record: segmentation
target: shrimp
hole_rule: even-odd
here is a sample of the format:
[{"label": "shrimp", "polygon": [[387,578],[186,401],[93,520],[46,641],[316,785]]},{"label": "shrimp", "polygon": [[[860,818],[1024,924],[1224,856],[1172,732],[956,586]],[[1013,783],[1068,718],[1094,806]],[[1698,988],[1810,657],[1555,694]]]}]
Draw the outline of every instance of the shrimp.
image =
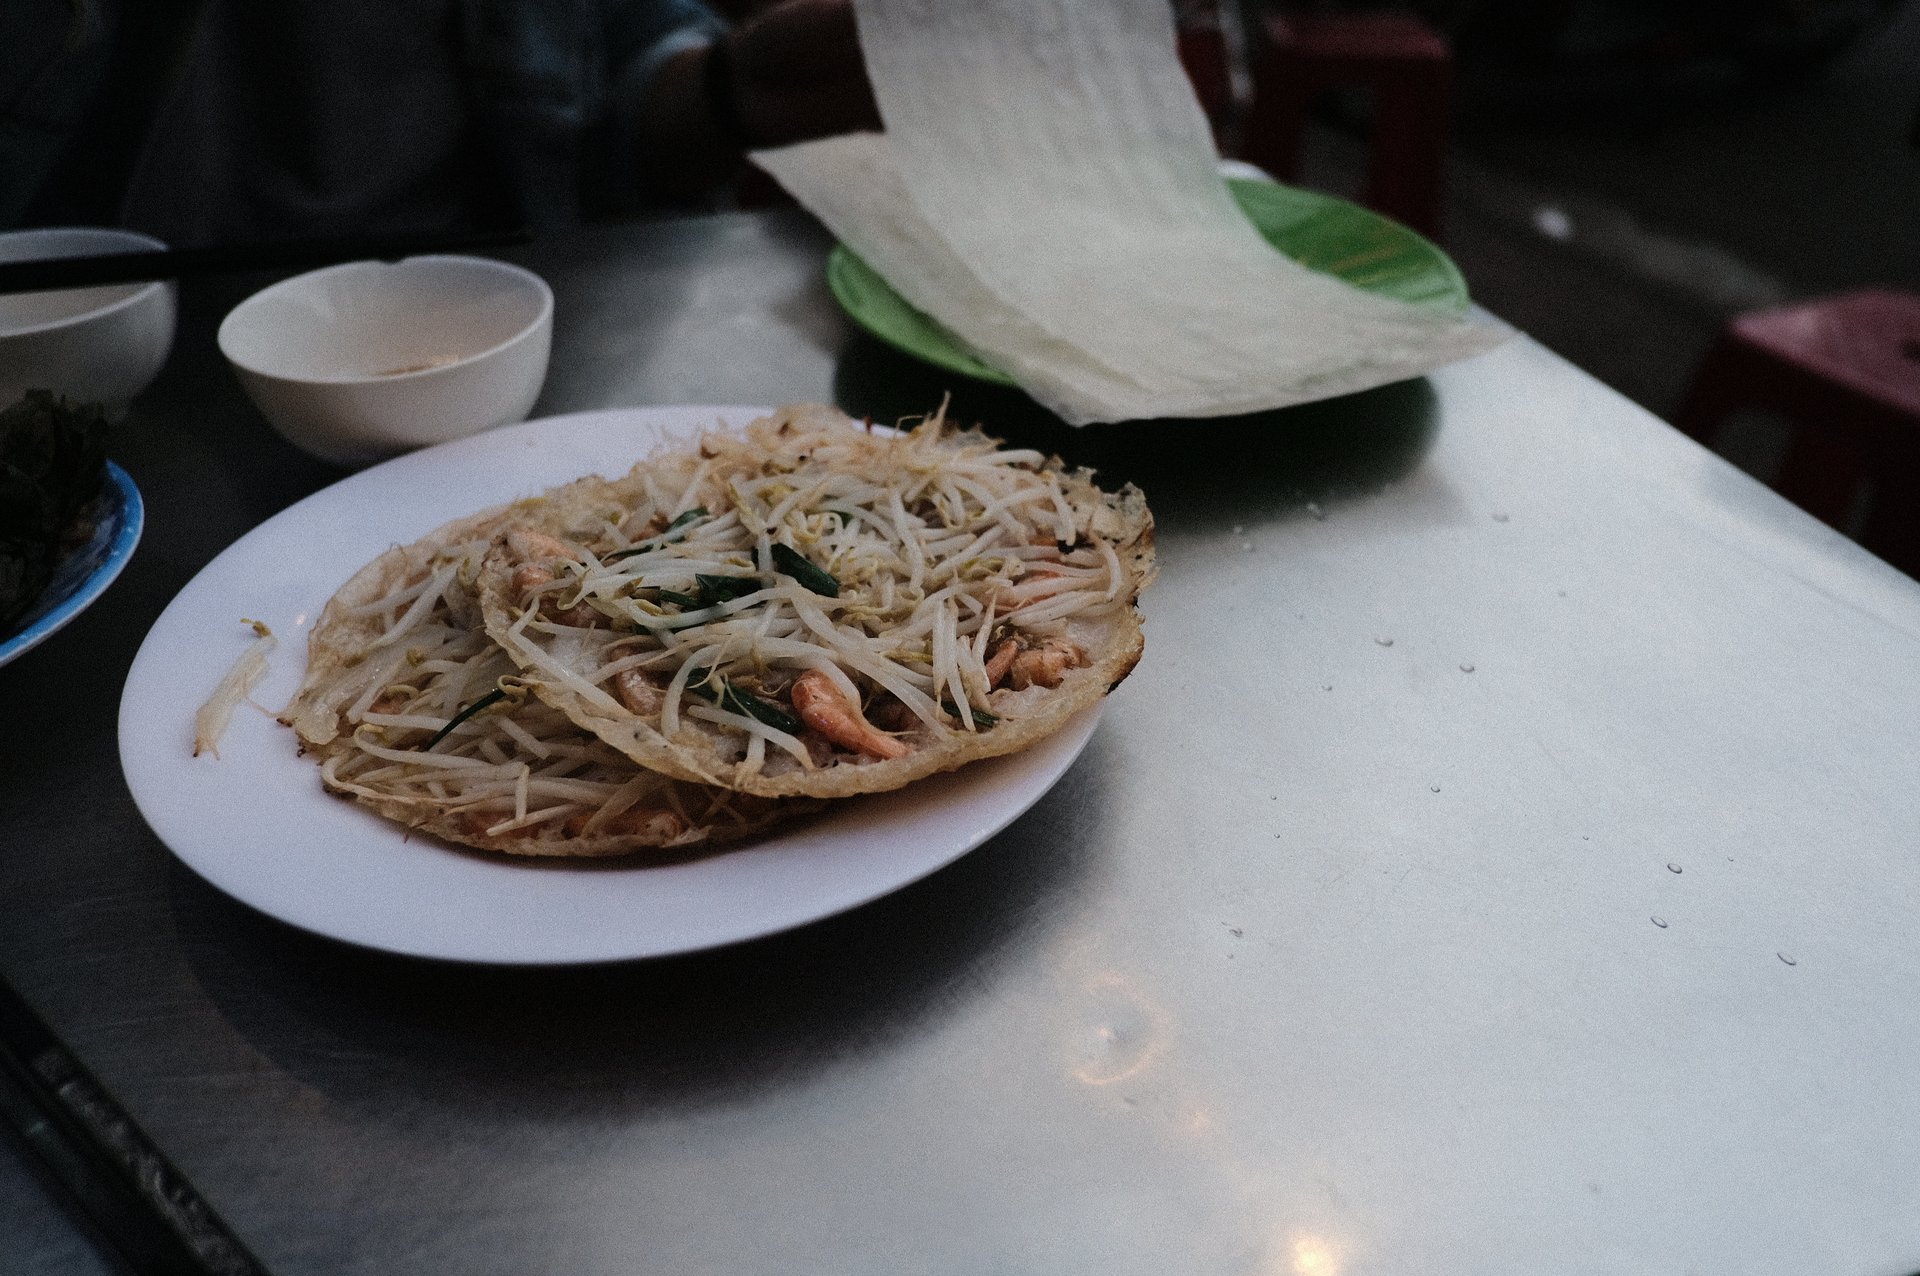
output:
[{"label": "shrimp", "polygon": [[[559,579],[552,568],[537,560],[581,562],[579,552],[553,536],[533,529],[513,528],[506,535],[508,548],[523,561],[511,578],[514,590],[523,597],[541,590]],[[603,619],[599,613],[581,603],[563,611],[552,612],[553,618],[561,623],[581,627],[591,627]]]},{"label": "shrimp", "polygon": [[615,692],[622,704],[631,712],[642,717],[651,717],[659,714],[665,702],[665,692],[645,674],[636,669],[626,669],[615,675],[613,681]]},{"label": "shrimp", "polygon": [[523,595],[558,578],[551,568],[533,560],[552,560],[581,561],[578,553],[553,536],[536,530],[516,527],[508,531],[506,538],[508,547],[521,562],[513,578],[514,588]]},{"label": "shrimp", "polygon": [[579,552],[552,535],[531,528],[515,527],[507,532],[506,538],[509,546],[517,556],[523,559],[563,559],[576,562],[581,561]]},{"label": "shrimp", "polygon": [[884,760],[900,759],[913,751],[911,746],[878,730],[864,719],[857,705],[851,704],[827,675],[817,670],[809,670],[797,679],[791,689],[791,698],[796,712],[803,721],[835,744],[850,750]]},{"label": "shrimp", "polygon": [[1065,638],[1050,637],[1042,641],[1038,646],[1020,653],[1011,661],[1011,682],[1015,690],[1024,690],[1033,685],[1049,688],[1058,687],[1069,669],[1087,664],[1087,655],[1083,649]]},{"label": "shrimp", "polygon": [[984,670],[989,687],[998,687],[1007,676],[1020,652],[1019,642],[1012,638],[1005,638],[993,649],[984,665]]},{"label": "shrimp", "polygon": [[521,595],[527,595],[554,581],[557,577],[549,568],[535,564],[523,564],[516,569],[512,578],[512,584],[515,592]]}]

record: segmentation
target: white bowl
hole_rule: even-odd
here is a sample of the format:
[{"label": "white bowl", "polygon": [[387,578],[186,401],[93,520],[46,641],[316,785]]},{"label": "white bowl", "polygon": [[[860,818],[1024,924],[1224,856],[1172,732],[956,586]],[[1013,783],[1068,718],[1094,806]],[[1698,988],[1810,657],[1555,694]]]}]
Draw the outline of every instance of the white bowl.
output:
[{"label": "white bowl", "polygon": [[529,413],[544,380],[551,345],[552,293],[544,281],[525,269],[485,258],[429,254],[393,262],[363,261],[325,268],[274,284],[233,308],[220,326],[217,342],[254,403],[285,438],[308,453],[336,463],[357,464],[522,420]]},{"label": "white bowl", "polygon": [[[27,389],[44,388],[79,401],[100,404],[114,416],[156,377],[172,348],[176,319],[176,289],[170,282],[157,281],[73,289],[0,295],[0,408],[18,400]],[[0,233],[0,261],[42,260],[104,253],[164,250],[166,244],[143,234],[111,228],[47,228]]]}]

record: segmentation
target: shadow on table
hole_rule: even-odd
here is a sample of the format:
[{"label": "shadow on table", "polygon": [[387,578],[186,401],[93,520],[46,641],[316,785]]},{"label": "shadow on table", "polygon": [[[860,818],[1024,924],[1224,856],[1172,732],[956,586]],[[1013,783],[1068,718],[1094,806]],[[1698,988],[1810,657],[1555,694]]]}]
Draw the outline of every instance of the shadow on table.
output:
[{"label": "shadow on table", "polygon": [[1033,447],[1098,470],[1104,487],[1133,481],[1146,492],[1160,525],[1196,529],[1256,521],[1313,504],[1324,508],[1386,488],[1417,468],[1438,435],[1436,395],[1425,378],[1410,380],[1331,400],[1256,414],[1209,419],[1145,421],[1070,427],[1021,391],[964,378],[909,358],[863,333],[851,336],[836,368],[834,390],[840,408],[884,423],[925,414],[951,393],[950,416],[963,423],[982,423],[990,433],[1016,446]]},{"label": "shadow on table", "polygon": [[541,969],[471,966],[390,956],[311,936],[239,905],[175,863],[171,893],[177,925],[194,974],[224,1017],[254,1048],[305,1085],[353,1107],[378,1094],[381,1107],[420,1104],[540,1113],[572,1108],[587,1094],[599,1113],[734,1102],[808,1080],[831,1066],[852,1066],[988,988],[1001,970],[1030,958],[1098,877],[1107,837],[1099,822],[1074,815],[1113,809],[1104,792],[1114,772],[1097,731],[1087,751],[1050,794],[996,838],[928,878],[856,910],[781,935],[698,954],[603,966]]}]

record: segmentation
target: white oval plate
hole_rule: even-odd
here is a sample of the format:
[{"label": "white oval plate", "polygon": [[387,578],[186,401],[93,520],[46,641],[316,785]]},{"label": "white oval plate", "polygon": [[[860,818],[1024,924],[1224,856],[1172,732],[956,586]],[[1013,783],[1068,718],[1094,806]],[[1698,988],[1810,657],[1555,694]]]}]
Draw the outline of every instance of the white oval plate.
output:
[{"label": "white oval plate", "polygon": [[266,714],[242,706],[220,745],[220,757],[191,755],[195,713],[254,636],[241,619],[265,621],[281,641],[253,699],[276,710],[292,697],[304,674],[304,636],[327,600],[365,561],[457,517],[592,473],[621,475],[660,439],[748,422],[765,408],[673,407],[611,410],[537,420],[396,458],[318,492],[252,530],[203,569],[166,608],[145,639],[123,689],[119,725],[122,766],[133,798],[154,832],[187,865],[222,891],[290,925],[351,943],[397,953],[459,961],[523,965],[586,963],[667,955],[764,936],[841,912],[912,883],[981,844],[1036,802],[1075,760],[1097,724],[1098,705],[1032,750],[845,803],[743,847],[677,865],[523,861],[460,850],[420,837],[322,789],[315,764],[296,755],[294,735]]}]

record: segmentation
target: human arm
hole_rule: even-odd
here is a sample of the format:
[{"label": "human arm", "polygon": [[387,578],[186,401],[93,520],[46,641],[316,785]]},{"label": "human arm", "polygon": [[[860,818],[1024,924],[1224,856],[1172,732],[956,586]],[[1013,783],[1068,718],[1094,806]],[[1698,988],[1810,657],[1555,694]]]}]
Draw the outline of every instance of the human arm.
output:
[{"label": "human arm", "polygon": [[783,0],[764,8],[714,40],[679,49],[666,58],[653,77],[635,122],[636,162],[647,167],[647,186],[662,193],[685,195],[708,189],[734,174],[744,151],[881,125],[861,56],[850,0]]}]

